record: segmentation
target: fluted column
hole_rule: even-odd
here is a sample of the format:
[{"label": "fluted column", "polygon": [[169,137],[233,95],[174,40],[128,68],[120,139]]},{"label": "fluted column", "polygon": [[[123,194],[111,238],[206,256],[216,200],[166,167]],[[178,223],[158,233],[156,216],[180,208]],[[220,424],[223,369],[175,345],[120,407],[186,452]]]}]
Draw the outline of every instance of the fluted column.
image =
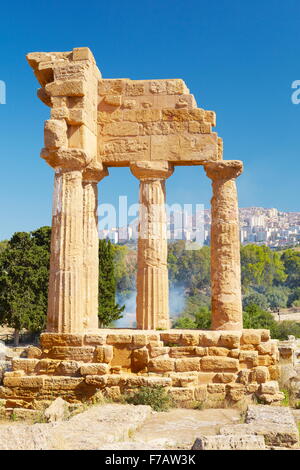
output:
[{"label": "fluted column", "polygon": [[215,330],[240,330],[243,326],[242,312],[241,289],[240,248],[239,221],[237,193],[235,179],[242,173],[243,167],[242,162],[234,160],[230,161],[222,161],[207,163],[205,169],[207,176],[212,179],[213,196],[211,202],[211,279],[212,301],[212,328]]},{"label": "fluted column", "polygon": [[47,327],[47,332],[70,333],[83,331],[82,277],[83,261],[83,203],[82,172],[78,170],[71,170],[59,168],[55,173],[55,184],[53,204],[51,250]]},{"label": "fluted column", "polygon": [[140,181],[139,203],[140,201],[139,220],[137,287],[136,316],[138,329],[155,329],[160,328],[165,329],[170,327],[169,316],[168,283],[167,254],[167,234],[165,202],[166,197],[165,188],[165,180],[173,173],[173,169],[168,162],[138,162],[131,165],[131,171]]},{"label": "fluted column", "polygon": [[98,250],[99,246],[98,223],[97,209],[98,203],[98,189],[97,185],[104,177],[108,175],[108,170],[99,163],[92,163],[83,171],[83,245],[84,249],[83,256],[83,310],[83,323],[84,329],[98,329],[98,285],[99,269]]}]

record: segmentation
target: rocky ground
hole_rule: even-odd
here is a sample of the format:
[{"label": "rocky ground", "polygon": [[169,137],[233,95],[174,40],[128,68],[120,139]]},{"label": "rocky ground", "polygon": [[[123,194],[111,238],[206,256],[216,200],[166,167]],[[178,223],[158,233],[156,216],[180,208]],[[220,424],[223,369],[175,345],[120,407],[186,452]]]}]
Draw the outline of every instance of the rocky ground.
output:
[{"label": "rocky ground", "polygon": [[220,409],[192,410],[175,408],[167,412],[155,412],[148,406],[140,406],[117,404],[94,405],[74,416],[69,417],[69,406],[58,398],[42,416],[50,422],[31,424],[23,422],[31,414],[15,416],[15,421],[3,421],[0,425],[0,450],[100,450],[137,450],[141,449],[158,450],[180,449],[184,450],[193,449],[243,449],[298,448],[298,432],[295,420],[289,408],[260,405],[250,405],[245,416],[235,409]]}]

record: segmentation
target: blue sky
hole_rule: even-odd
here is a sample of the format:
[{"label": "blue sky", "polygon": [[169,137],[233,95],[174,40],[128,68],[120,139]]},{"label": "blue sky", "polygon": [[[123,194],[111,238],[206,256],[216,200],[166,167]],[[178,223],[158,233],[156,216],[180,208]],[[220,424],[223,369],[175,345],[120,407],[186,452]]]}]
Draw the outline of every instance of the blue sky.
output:
[{"label": "blue sky", "polygon": [[[39,2],[11,1],[1,5],[0,43],[1,47],[0,78],[7,84],[7,105],[0,105],[1,210],[0,239],[9,238],[14,231],[31,230],[50,223],[53,182],[53,170],[38,156],[43,144],[43,121],[49,117],[49,109],[36,98],[37,82],[25,59],[25,54],[34,51],[63,51],[82,46],[90,47],[104,78],[128,77],[134,79],[165,78],[183,78],[196,98],[199,107],[215,110],[217,114],[217,131],[224,140],[224,158],[244,160],[245,170],[238,183],[240,206],[276,207],[282,210],[300,211],[299,190],[300,160],[299,155],[300,131],[300,106],[291,103],[292,82],[300,78],[300,2],[295,0],[251,0],[217,0],[210,2],[199,0],[166,0],[90,1],[85,3],[74,0]],[[167,198],[169,203],[203,203],[208,208],[211,195],[210,183],[201,167],[179,167],[167,182]],[[110,169],[110,176],[99,185],[100,201],[116,205],[119,195],[128,195],[129,204],[138,201],[138,183],[127,169]]]}]

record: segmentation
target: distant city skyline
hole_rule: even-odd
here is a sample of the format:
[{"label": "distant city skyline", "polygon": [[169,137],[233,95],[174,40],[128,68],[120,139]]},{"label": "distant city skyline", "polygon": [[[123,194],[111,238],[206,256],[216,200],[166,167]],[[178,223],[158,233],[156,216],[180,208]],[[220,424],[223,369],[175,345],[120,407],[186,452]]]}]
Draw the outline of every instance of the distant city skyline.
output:
[{"label": "distant city skyline", "polygon": [[[239,208],[240,222],[240,240],[242,244],[252,243],[259,244],[265,244],[273,248],[277,248],[289,246],[294,246],[300,244],[300,211],[280,211],[276,208],[267,208],[251,206],[252,207]],[[185,214],[182,212],[173,212],[168,216],[167,234],[168,240],[176,240],[197,241],[204,245],[210,245],[210,234],[211,218],[210,209],[204,209],[201,219],[194,214]],[[130,223],[126,226],[112,226],[105,229],[99,229],[99,238],[108,238],[114,243],[123,243],[130,240],[136,241],[138,236],[137,229],[137,222],[135,218],[134,223]],[[199,220],[202,220],[202,224],[199,228]]]}]

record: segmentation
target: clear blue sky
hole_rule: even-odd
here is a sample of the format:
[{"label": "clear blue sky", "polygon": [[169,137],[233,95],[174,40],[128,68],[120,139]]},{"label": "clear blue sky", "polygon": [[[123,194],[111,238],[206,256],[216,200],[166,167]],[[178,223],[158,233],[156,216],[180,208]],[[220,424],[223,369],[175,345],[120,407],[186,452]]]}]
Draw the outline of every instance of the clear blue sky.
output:
[{"label": "clear blue sky", "polygon": [[[63,51],[82,46],[90,47],[104,78],[128,77],[134,79],[165,78],[183,78],[196,98],[199,106],[217,111],[217,131],[224,140],[226,159],[242,159],[245,164],[245,171],[238,184],[240,206],[276,207],[282,210],[300,211],[299,194],[300,162],[299,148],[300,134],[300,106],[291,103],[291,83],[300,78],[300,4],[298,0],[216,0],[212,2],[201,0],[171,0],[57,1],[42,2],[34,0],[28,1],[2,2],[0,38],[1,49],[0,78],[7,83],[7,105],[0,105],[1,205],[0,239],[8,237],[15,231],[31,230],[50,223],[53,182],[53,170],[38,156],[43,144],[43,121],[49,117],[49,109],[36,98],[37,82],[25,59],[25,53],[35,51]],[[211,194],[210,185],[201,167],[176,168],[167,185],[168,203],[203,203],[208,207]],[[130,203],[137,201],[138,183],[127,169],[112,169],[110,177],[105,179],[99,188],[101,201],[116,204],[119,195],[128,195]]]}]

